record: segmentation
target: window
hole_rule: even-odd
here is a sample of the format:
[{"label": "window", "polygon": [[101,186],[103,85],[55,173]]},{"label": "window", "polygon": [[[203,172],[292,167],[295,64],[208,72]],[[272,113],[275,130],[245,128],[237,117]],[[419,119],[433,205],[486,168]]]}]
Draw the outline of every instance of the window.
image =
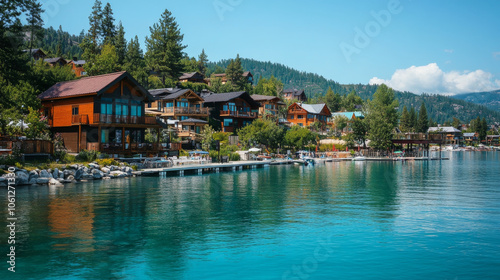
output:
[{"label": "window", "polygon": [[298,115],[298,119],[303,119],[304,116],[302,115]]},{"label": "window", "polygon": [[173,107],[173,102],[167,102],[166,104],[165,102],[165,107],[169,108]]},{"label": "window", "polygon": [[290,115],[289,117],[292,121],[294,119],[294,115]]},{"label": "window", "polygon": [[151,108],[151,104],[153,103],[148,103],[148,108]]},{"label": "window", "polygon": [[303,127],[303,124],[302,123],[298,123],[299,126],[302,127]]},{"label": "window", "polygon": [[224,126],[232,126],[233,124],[233,119],[224,119]]},{"label": "window", "polygon": [[49,108],[44,108],[44,115],[45,117],[49,117]]},{"label": "window", "polygon": [[102,129],[101,132],[101,143],[109,143],[109,129]]},{"label": "window", "polygon": [[72,109],[72,115],[79,115],[79,107],[77,106],[73,106]]}]

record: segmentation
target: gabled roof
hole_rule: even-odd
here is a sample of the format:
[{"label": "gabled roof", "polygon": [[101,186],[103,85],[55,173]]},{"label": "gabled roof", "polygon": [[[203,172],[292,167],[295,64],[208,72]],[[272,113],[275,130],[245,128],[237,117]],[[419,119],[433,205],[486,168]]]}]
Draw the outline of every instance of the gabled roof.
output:
[{"label": "gabled roof", "polygon": [[463,136],[466,137],[474,137],[475,135],[475,133],[473,132],[471,133],[463,133]]},{"label": "gabled roof", "polygon": [[57,83],[44,92],[37,96],[40,99],[66,98],[85,95],[96,93],[94,94],[100,94],[106,90],[116,82],[124,78],[128,78],[135,86],[137,90],[144,94],[148,99],[152,100],[153,98],[130,74],[125,71],[107,74],[87,77],[75,80]]},{"label": "gabled roof", "polygon": [[323,108],[327,105],[323,103],[317,104],[311,104],[295,103],[297,104],[309,113],[314,114],[320,114],[323,109]]},{"label": "gabled roof", "polygon": [[436,132],[453,133],[458,133],[462,132],[454,127],[430,127],[428,130],[428,132]]},{"label": "gabled roof", "polygon": [[252,76],[253,78],[253,76],[250,71],[247,71],[242,74],[244,77]]},{"label": "gabled roof", "polygon": [[68,63],[72,63],[76,65],[83,65],[87,62],[84,60],[75,60],[71,61]]},{"label": "gabled roof", "polygon": [[364,118],[364,117],[363,113],[358,111],[353,111],[355,112],[338,112],[332,113],[332,117],[334,117],[340,115],[345,117],[350,120],[351,120],[354,114],[355,119],[356,118]]},{"label": "gabled roof", "polygon": [[178,122],[182,124],[187,123],[194,123],[207,124],[208,122],[204,120],[192,118],[187,118],[189,119],[186,119]]},{"label": "gabled roof", "polygon": [[[162,100],[170,100],[175,99],[183,95],[188,92],[192,92],[193,94],[197,94],[192,91],[192,90],[188,89],[174,88],[164,88],[160,89],[157,89],[149,90],[149,93],[154,96],[157,100],[161,99]],[[200,97],[201,101],[203,98]]]},{"label": "gabled roof", "polygon": [[215,103],[226,102],[237,98],[241,98],[247,101],[251,107],[259,107],[259,104],[251,98],[249,94],[245,91],[240,91],[238,92],[220,93],[216,94],[212,94],[208,96],[204,97],[205,101],[205,103]]},{"label": "gabled roof", "polygon": [[63,58],[61,57],[57,57],[55,58],[45,58],[44,61],[48,63],[54,63],[58,61],[63,60],[64,62],[68,62]]},{"label": "gabled roof", "polygon": [[[33,54],[39,51],[45,55],[45,54],[41,49],[37,48],[36,49],[32,49],[31,52],[31,54]],[[30,50],[28,49],[24,49],[23,52],[29,52]]]},{"label": "gabled roof", "polygon": [[253,94],[255,95],[251,95],[252,99],[256,101],[265,101],[277,99],[280,100],[279,97],[275,96],[261,95]]},{"label": "gabled roof", "polygon": [[197,72],[192,72],[188,73],[183,73],[183,75],[179,77],[179,80],[189,79],[192,78],[197,75],[203,77],[203,75],[201,73]]},{"label": "gabled roof", "polygon": [[294,93],[292,94],[296,96],[300,95],[305,94],[304,91],[304,89],[300,90],[294,89],[286,89],[288,90],[284,90],[283,93]]}]

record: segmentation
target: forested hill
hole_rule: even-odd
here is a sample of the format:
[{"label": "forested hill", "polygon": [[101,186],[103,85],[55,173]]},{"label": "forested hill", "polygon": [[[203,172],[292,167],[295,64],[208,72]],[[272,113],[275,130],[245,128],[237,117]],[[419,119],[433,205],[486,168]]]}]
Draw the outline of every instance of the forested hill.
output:
[{"label": "forested hill", "polygon": [[482,92],[476,93],[469,93],[454,95],[453,98],[459,99],[474,103],[483,105],[493,110],[500,111],[500,90],[495,90],[497,91]]},{"label": "forested hill", "polygon": [[[374,85],[360,84],[341,84],[332,80],[328,80],[322,76],[316,74],[303,72],[278,63],[264,62],[258,61],[253,59],[241,58],[242,65],[245,71],[250,71],[254,77],[254,84],[257,84],[260,77],[268,78],[272,75],[283,82],[285,89],[291,88],[304,89],[308,97],[316,97],[324,95],[330,86],[333,91],[344,95],[354,90],[363,100],[370,99],[379,86]],[[401,112],[404,106],[413,107],[418,111],[422,102],[425,102],[429,117],[441,124],[451,120],[455,117],[462,122],[469,122],[478,116],[486,118],[488,122],[500,122],[500,112],[488,108],[484,106],[462,100],[440,95],[418,95],[408,92],[402,92],[396,91],[396,97],[399,99]],[[218,62],[212,62],[208,64],[209,72],[214,72],[219,67],[225,69],[229,63],[229,60],[223,60]]]}]

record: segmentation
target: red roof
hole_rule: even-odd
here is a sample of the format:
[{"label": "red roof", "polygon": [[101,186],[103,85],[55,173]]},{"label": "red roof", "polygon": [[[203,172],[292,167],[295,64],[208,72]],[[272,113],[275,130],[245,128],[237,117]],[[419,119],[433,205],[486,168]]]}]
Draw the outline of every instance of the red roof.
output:
[{"label": "red roof", "polygon": [[85,95],[99,92],[106,88],[125,75],[130,76],[129,74],[124,71],[120,72],[113,73],[96,76],[86,77],[76,80],[68,81],[64,82],[60,82],[54,85],[44,92],[39,95],[38,98],[43,100],[44,99],[60,98],[77,96],[81,95]]}]

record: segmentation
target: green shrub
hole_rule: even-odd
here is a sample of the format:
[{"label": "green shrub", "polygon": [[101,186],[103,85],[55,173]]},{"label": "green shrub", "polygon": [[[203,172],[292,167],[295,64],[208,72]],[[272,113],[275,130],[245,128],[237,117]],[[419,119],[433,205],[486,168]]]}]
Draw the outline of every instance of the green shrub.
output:
[{"label": "green shrub", "polygon": [[189,153],[186,151],[182,149],[179,151],[179,156],[189,156]]},{"label": "green shrub", "polygon": [[98,159],[96,160],[97,164],[99,164],[101,166],[118,165],[119,163],[115,160],[111,158],[108,158],[104,159]]},{"label": "green shrub", "polygon": [[16,162],[18,162],[17,158],[15,156],[11,155],[7,155],[5,156],[0,156],[0,165],[6,165],[11,166],[15,165]]},{"label": "green shrub", "polygon": [[235,152],[233,153],[231,153],[229,159],[231,161],[239,161],[240,159],[240,154]]},{"label": "green shrub", "polygon": [[213,162],[218,162],[219,158],[218,160],[218,151],[214,150],[210,150],[209,152],[209,156],[211,157]]},{"label": "green shrub", "polygon": [[91,150],[87,150],[83,149],[85,150],[80,151],[76,158],[77,160],[87,162],[92,162],[96,160],[99,156],[100,153],[97,151]]}]

